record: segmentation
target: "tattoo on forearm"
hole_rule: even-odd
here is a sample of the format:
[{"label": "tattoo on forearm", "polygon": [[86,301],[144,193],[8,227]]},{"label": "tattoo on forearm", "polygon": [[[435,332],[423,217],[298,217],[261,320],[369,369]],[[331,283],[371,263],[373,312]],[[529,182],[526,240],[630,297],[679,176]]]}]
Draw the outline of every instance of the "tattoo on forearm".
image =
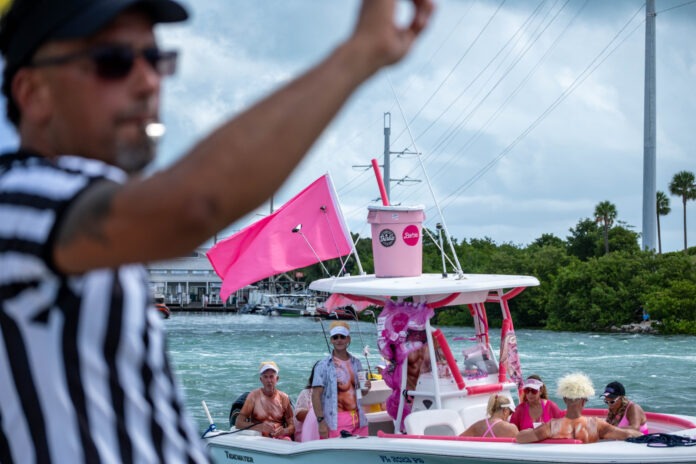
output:
[{"label": "tattoo on forearm", "polygon": [[57,245],[62,246],[67,246],[82,238],[94,241],[104,245],[109,245],[108,239],[104,230],[105,220],[110,214],[114,195],[118,186],[109,182],[102,182],[83,194],[83,198],[78,199],[65,219],[59,235]]}]

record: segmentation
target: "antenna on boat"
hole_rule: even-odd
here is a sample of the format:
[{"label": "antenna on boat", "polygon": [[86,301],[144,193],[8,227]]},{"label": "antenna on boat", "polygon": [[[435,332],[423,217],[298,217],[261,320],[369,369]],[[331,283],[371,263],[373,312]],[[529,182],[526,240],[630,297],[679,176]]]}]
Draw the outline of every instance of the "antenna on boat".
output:
[{"label": "antenna on boat", "polygon": [[327,348],[330,354],[331,352],[331,348],[329,344],[325,329],[323,325],[323,319],[320,317],[316,317],[318,318],[314,318],[319,320],[327,347]]},{"label": "antenna on boat", "polygon": [[[464,277],[462,269],[460,264],[449,233],[446,224],[445,218],[435,195],[427,172],[423,163],[422,156],[417,156],[418,160],[422,170],[439,216],[452,254],[456,264],[456,270],[458,278],[461,279]],[[387,79],[403,119],[415,152],[420,153],[418,149],[409,124],[399,99],[392,84],[391,79],[387,75]]]},{"label": "antenna on boat", "polygon": [[322,270],[327,274],[327,276],[331,277],[331,275],[314,249],[304,234],[301,232],[302,224],[300,223],[292,229],[292,233],[297,233],[302,236],[305,241],[314,255],[318,262],[321,266]]},{"label": "antenna on boat", "polygon": [[363,346],[363,356],[365,357],[369,373],[372,374],[371,367],[369,361],[369,345],[365,344],[362,335],[359,324],[359,320],[357,311],[353,312],[353,313],[358,333],[361,343]]},{"label": "antenna on boat", "polygon": [[442,241],[442,231],[443,227],[441,223],[438,222],[436,225],[436,228],[438,232],[438,237],[439,247],[441,252],[442,266],[442,276],[443,278],[447,278],[447,272],[445,260],[445,254]]}]

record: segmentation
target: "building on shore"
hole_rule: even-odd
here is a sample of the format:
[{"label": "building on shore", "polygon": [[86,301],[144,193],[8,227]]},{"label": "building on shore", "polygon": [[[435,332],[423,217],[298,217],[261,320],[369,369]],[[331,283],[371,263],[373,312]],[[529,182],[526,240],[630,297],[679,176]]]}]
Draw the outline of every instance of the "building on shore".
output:
[{"label": "building on shore", "polygon": [[289,293],[306,292],[306,283],[297,279],[304,277],[300,272],[294,272],[294,276],[287,273],[277,275],[238,290],[224,301],[220,297],[222,282],[221,278],[216,274],[206,254],[209,248],[205,247],[200,247],[188,256],[150,263],[146,265],[151,292],[155,298],[161,299],[166,305],[175,309],[186,309],[197,310],[205,308],[225,309],[235,311],[247,304],[254,306],[263,305],[262,299],[279,294]]},{"label": "building on shore", "polygon": [[206,255],[208,248],[200,247],[187,256],[158,262],[149,263],[146,267],[148,271],[150,288],[155,297],[163,298],[165,303],[170,307],[179,308],[201,309],[207,307],[237,309],[239,303],[247,301],[249,292],[253,287],[249,286],[237,291],[225,301],[220,300],[221,279],[215,272]]}]

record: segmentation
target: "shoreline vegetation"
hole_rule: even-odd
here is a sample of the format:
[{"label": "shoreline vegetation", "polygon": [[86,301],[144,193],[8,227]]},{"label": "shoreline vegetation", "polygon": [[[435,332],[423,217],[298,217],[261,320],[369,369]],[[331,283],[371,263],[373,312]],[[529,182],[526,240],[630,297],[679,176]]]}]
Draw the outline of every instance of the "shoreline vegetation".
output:
[{"label": "shoreline vegetation", "polygon": [[[603,221],[596,217],[581,219],[564,240],[551,234],[544,234],[526,247],[509,243],[497,244],[489,238],[464,240],[453,239],[454,247],[465,273],[484,273],[533,275],[539,279],[541,286],[529,288],[509,303],[515,319],[515,327],[561,331],[583,331],[676,334],[696,335],[696,246],[678,252],[662,253],[640,250],[639,235],[623,222]],[[423,273],[442,273],[442,260],[439,249],[425,233],[423,247]],[[473,323],[468,311],[445,309],[436,313],[435,323],[440,325],[467,326]],[[371,240],[362,238],[356,245],[364,269],[368,274],[373,271]],[[308,282],[323,277],[319,265],[302,269]],[[334,260],[324,263],[334,276],[340,268],[340,261]],[[358,274],[352,258],[345,267],[350,274]],[[489,320],[490,327],[500,327],[501,319],[493,317]],[[430,231],[430,237],[436,237],[439,231]]]}]

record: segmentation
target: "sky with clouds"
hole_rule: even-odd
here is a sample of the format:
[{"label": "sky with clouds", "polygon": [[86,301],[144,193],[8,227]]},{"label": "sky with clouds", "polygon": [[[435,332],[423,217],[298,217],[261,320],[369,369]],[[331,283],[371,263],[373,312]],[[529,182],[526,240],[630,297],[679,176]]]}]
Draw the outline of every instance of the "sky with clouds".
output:
[{"label": "sky with clouds", "polygon": [[[410,179],[391,183],[392,203],[426,205],[427,227],[439,222],[427,179],[443,211],[450,234],[460,240],[488,237],[499,243],[526,245],[546,232],[565,238],[580,219],[592,216],[597,203],[607,200],[617,205],[618,218],[639,233],[642,229],[643,112],[645,28],[645,4],[635,0],[464,1],[439,0],[431,25],[407,59],[380,73],[358,90],[273,200],[277,207],[325,172],[330,171],[351,229],[366,235],[367,205],[378,204],[379,192],[372,171],[353,166],[368,165],[372,157],[382,161],[384,113],[391,112],[391,149],[396,152],[421,152],[420,156],[392,154],[392,179]],[[193,16],[186,24],[160,26],[157,33],[164,47],[176,47],[182,52],[178,73],[165,84],[163,121],[168,128],[154,169],[166,168],[212,129],[323,58],[350,33],[359,4],[356,0],[184,0]],[[694,118],[696,73],[696,2],[687,0],[657,0],[657,188],[668,193],[668,184],[676,171],[696,171]],[[661,219],[663,251],[681,250],[683,240],[681,199],[670,195],[672,213]],[[15,148],[18,142],[9,123],[0,118],[0,150]],[[687,205],[688,225],[692,238],[696,232],[696,201]],[[259,216],[251,215],[228,228],[223,235],[248,224]],[[399,21],[409,17],[409,2],[400,2]],[[269,206],[264,204],[257,214],[268,213]]]}]

